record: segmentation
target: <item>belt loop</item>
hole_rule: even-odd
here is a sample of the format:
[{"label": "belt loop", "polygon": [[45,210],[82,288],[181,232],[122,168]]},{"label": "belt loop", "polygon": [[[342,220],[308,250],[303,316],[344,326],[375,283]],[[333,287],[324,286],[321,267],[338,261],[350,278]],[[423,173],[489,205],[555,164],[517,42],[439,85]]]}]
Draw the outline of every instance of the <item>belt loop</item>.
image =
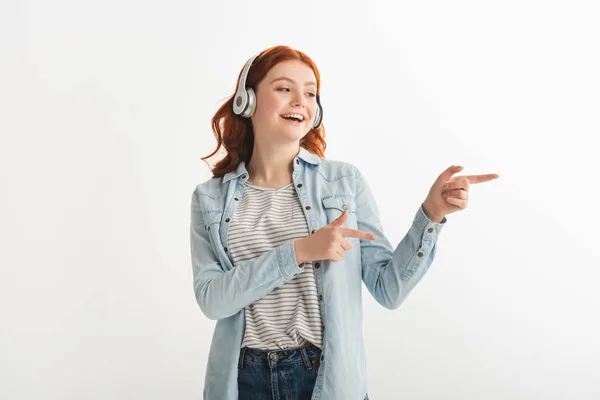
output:
[{"label": "belt loop", "polygon": [[306,346],[300,349],[301,356],[303,360],[304,365],[306,370],[310,370],[313,368],[309,358]]},{"label": "belt loop", "polygon": [[246,347],[242,347],[242,348],[240,351],[239,361],[238,365],[239,369],[242,369],[244,364],[244,358],[246,350]]}]

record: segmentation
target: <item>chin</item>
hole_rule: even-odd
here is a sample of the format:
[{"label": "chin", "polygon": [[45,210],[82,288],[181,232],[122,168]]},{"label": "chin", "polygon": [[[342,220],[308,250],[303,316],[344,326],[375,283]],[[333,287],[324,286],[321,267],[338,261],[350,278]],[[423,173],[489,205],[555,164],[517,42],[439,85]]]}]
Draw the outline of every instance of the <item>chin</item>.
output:
[{"label": "chin", "polygon": [[306,135],[307,132],[308,134],[308,129],[304,126],[285,126],[280,128],[280,132],[284,132],[288,135],[292,136],[296,136],[300,135],[302,136]]}]

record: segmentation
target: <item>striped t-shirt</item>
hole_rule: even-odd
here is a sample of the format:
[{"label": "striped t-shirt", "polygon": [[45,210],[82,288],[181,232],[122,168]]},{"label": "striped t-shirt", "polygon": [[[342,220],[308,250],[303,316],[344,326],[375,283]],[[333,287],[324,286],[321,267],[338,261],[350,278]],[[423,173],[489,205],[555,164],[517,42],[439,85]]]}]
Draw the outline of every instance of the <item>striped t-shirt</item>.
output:
[{"label": "striped t-shirt", "polygon": [[[304,346],[309,342],[322,349],[322,323],[312,263],[307,261],[304,265],[304,271],[245,308],[246,325],[242,346],[264,350],[292,349]],[[247,181],[244,194],[231,220],[231,224],[228,234],[228,247],[234,264],[260,256],[264,252],[271,250],[290,240],[308,236],[308,226],[298,196],[292,183],[277,189],[259,187]]]}]

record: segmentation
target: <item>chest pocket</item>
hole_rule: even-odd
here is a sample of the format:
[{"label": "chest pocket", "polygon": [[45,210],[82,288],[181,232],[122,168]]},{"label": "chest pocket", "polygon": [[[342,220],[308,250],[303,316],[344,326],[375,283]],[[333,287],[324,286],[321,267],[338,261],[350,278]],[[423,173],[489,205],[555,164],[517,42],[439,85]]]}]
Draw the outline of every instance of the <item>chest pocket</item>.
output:
[{"label": "chest pocket", "polygon": [[203,217],[205,228],[208,231],[210,227],[214,224],[219,224],[222,216],[222,211],[218,210],[207,210],[203,212]]},{"label": "chest pocket", "polygon": [[326,224],[329,224],[342,215],[344,209],[348,209],[348,215],[346,220],[342,226],[346,228],[357,229],[357,214],[354,199],[351,195],[341,194],[337,194],[335,195],[330,195],[322,197],[321,201],[326,217]]}]

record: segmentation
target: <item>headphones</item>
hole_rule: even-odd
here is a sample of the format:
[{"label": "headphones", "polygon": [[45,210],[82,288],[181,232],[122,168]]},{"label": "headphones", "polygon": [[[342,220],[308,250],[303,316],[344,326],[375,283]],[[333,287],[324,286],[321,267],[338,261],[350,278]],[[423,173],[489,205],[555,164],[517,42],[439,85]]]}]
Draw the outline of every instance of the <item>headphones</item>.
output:
[{"label": "headphones", "polygon": [[[238,89],[235,95],[233,103],[233,111],[235,114],[248,119],[256,109],[256,96],[254,90],[251,88],[246,88],[246,81],[250,68],[254,61],[261,53],[258,53],[249,59],[245,65],[239,80]],[[320,95],[316,95],[317,106],[313,122],[312,129],[316,129],[320,127],[322,123],[323,110],[320,101]]]}]

